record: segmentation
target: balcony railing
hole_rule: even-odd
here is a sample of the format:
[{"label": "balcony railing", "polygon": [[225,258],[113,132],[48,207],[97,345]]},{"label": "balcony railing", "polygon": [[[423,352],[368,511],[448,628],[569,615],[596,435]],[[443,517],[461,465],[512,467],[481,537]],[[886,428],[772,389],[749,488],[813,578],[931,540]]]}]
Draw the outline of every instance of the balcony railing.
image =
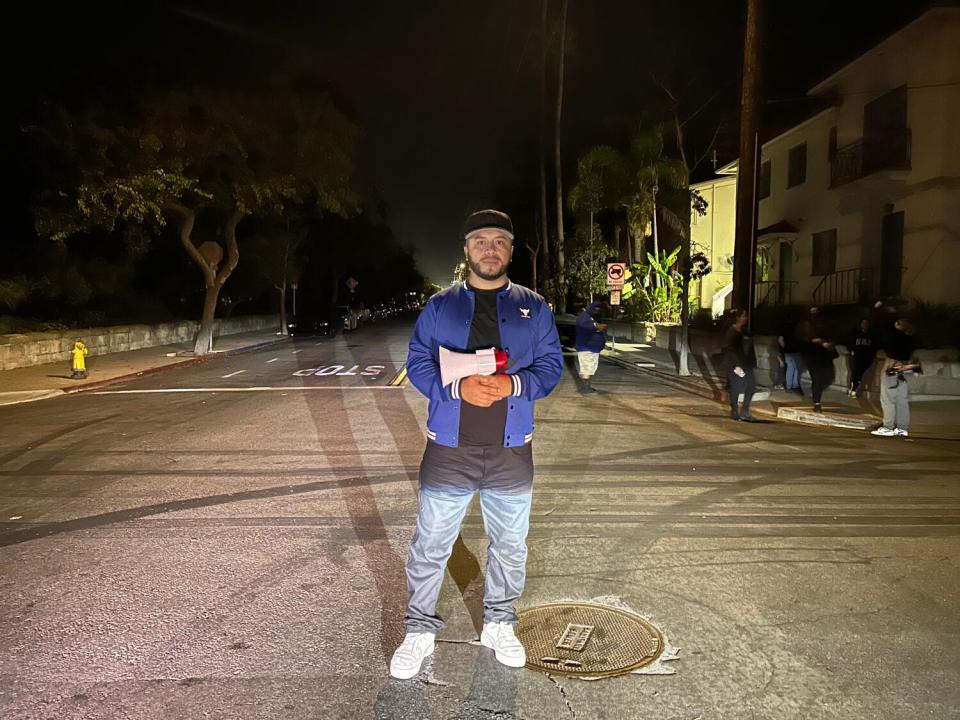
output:
[{"label": "balcony railing", "polygon": [[863,138],[838,150],[831,164],[831,189],[883,170],[909,170],[911,166],[912,144],[912,134],[910,129],[905,129],[901,132]]},{"label": "balcony railing", "polygon": [[813,291],[813,300],[816,305],[847,304],[856,303],[870,299],[875,295],[875,273],[873,268],[853,268],[825,274]]},{"label": "balcony railing", "polygon": [[757,281],[755,288],[755,306],[761,306],[788,305],[793,303],[793,289],[796,284],[796,281]]}]

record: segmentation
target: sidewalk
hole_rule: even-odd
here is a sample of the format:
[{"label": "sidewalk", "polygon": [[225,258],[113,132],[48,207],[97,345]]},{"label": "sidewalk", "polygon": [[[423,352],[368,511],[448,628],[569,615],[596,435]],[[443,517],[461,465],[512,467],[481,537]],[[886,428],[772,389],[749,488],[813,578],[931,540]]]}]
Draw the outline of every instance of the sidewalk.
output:
[{"label": "sidewalk", "polygon": [[140,376],[172,367],[179,367],[211,361],[217,358],[288,340],[288,338],[277,335],[275,330],[262,330],[254,332],[231,334],[214,339],[214,351],[206,356],[192,356],[192,343],[182,343],[88,357],[86,363],[89,375],[86,380],[71,380],[69,361],[8,370],[0,372],[0,405],[21,403],[99,387],[128,378]]},{"label": "sidewalk", "polygon": [[[849,430],[868,431],[880,424],[883,415],[878,400],[872,398],[851,398],[843,392],[836,390],[825,390],[822,401],[824,412],[813,413],[808,379],[802,382],[806,393],[804,397],[758,385],[751,409],[755,415]],[[692,375],[685,377],[677,376],[677,361],[671,351],[646,344],[626,343],[618,341],[614,345],[608,342],[602,356],[613,363],[652,375],[662,382],[709,399],[727,404],[729,396],[725,388],[726,382],[709,362],[691,353],[688,364]],[[932,437],[943,439],[960,439],[960,398],[911,401],[911,436]]]}]

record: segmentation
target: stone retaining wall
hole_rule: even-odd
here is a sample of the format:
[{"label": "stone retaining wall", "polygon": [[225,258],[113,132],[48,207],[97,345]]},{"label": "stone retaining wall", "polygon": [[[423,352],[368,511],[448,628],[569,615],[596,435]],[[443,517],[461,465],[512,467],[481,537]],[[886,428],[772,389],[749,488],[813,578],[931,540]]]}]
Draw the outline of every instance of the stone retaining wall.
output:
[{"label": "stone retaining wall", "polygon": [[[77,338],[82,339],[92,356],[181,343],[192,343],[198,323],[194,321],[182,321],[151,325],[130,325],[80,329],[65,331],[1,335],[0,340],[0,371],[55,362],[67,362],[70,358],[70,352]],[[213,333],[215,337],[279,327],[279,316],[273,315],[239,317],[215,320]]]}]

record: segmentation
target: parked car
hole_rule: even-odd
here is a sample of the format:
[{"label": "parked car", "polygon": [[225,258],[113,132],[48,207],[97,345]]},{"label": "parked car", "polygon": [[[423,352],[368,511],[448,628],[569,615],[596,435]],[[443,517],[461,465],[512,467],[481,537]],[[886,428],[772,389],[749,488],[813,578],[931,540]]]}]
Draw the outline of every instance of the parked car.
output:
[{"label": "parked car", "polygon": [[323,336],[333,333],[333,326],[328,319],[312,315],[297,315],[299,316],[289,318],[287,323],[288,333],[292,336],[317,335]]},{"label": "parked car", "polygon": [[574,347],[576,339],[576,330],[575,328],[576,316],[569,314],[555,315],[555,322],[562,346]]}]

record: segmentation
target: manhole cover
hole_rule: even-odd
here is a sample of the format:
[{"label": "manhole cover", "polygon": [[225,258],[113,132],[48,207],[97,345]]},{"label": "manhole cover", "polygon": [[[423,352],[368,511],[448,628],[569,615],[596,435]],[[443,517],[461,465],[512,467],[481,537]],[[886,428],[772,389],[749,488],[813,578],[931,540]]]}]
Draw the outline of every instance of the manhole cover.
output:
[{"label": "manhole cover", "polygon": [[612,607],[588,603],[560,602],[533,607],[520,611],[518,633],[527,653],[527,667],[552,674],[596,678],[625,674],[651,663],[662,653],[664,645],[662,634],[638,615]]}]

